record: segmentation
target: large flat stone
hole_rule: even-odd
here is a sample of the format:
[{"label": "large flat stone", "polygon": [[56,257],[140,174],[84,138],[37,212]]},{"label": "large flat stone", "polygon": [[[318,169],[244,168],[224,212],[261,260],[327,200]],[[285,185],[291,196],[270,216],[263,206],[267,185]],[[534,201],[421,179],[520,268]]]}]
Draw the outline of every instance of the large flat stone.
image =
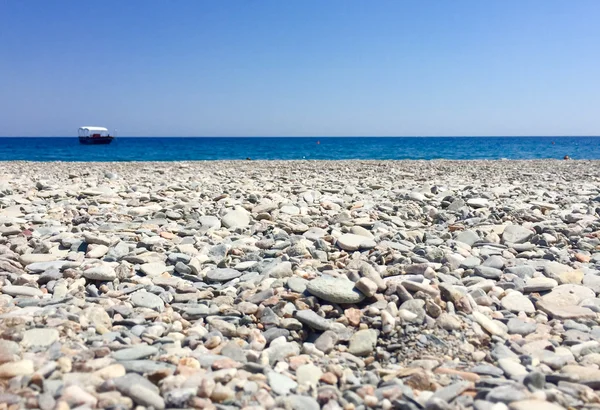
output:
[{"label": "large flat stone", "polygon": [[523,243],[528,241],[534,234],[534,232],[526,228],[519,225],[507,225],[502,234],[502,238],[505,243]]},{"label": "large flat stone", "polygon": [[579,304],[583,300],[595,297],[595,292],[587,287],[581,285],[565,284],[555,288],[548,294],[543,296],[541,300],[548,304],[559,306],[574,306]]},{"label": "large flat stone", "polygon": [[346,279],[334,278],[328,278],[320,277],[309,282],[307,286],[307,291],[313,295],[331,303],[350,304],[357,303],[363,300],[366,296],[356,289],[354,283]]},{"label": "large flat stone", "polygon": [[59,330],[52,328],[36,328],[25,331],[21,343],[24,347],[31,348],[45,348],[50,346],[55,342],[59,340]]},{"label": "large flat stone", "polygon": [[355,251],[363,249],[373,249],[376,245],[375,241],[371,239],[361,235],[351,234],[343,234],[337,239],[337,243],[340,248],[347,251]]},{"label": "large flat stone", "polygon": [[541,300],[536,303],[537,308],[549,315],[550,317],[555,319],[566,320],[570,319],[574,320],[579,319],[594,319],[598,315],[589,308],[571,305],[562,305]]},{"label": "large flat stone", "polygon": [[519,292],[512,292],[501,299],[501,303],[504,309],[508,310],[514,313],[525,312],[526,314],[530,314],[535,312],[535,307],[529,298],[523,295]]}]

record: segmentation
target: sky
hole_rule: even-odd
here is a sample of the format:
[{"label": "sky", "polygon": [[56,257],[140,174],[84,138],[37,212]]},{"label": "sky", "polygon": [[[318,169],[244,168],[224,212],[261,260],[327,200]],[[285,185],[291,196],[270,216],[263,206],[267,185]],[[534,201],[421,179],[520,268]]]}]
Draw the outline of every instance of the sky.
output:
[{"label": "sky", "polygon": [[600,1],[594,0],[248,0],[243,1],[165,0],[0,0],[0,136],[75,136],[80,125],[106,126],[121,136],[425,136],[600,135]]}]

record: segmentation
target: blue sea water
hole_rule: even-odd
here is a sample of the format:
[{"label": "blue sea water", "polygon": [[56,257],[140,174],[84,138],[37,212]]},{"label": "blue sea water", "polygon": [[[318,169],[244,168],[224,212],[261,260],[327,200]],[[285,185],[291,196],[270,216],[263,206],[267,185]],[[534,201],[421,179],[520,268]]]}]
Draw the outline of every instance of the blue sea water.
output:
[{"label": "blue sea water", "polygon": [[301,137],[270,137],[266,138],[250,137],[202,137],[194,138],[172,137],[118,137],[109,145],[81,145],[76,137],[65,138],[49,137],[28,137],[24,138],[0,138],[0,161],[22,160],[33,161],[172,161],[195,160],[236,160],[249,158],[253,160],[337,160],[360,159],[366,160],[437,159],[467,160],[478,159],[561,159],[566,155],[574,159],[600,159],[600,137]]}]

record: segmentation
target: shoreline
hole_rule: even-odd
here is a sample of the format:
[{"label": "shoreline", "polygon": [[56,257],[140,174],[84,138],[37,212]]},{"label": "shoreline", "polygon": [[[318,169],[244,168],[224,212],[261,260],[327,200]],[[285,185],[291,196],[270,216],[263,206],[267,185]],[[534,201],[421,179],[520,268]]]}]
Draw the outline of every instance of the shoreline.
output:
[{"label": "shoreline", "polygon": [[99,161],[87,161],[41,160],[0,160],[1,164],[21,163],[36,164],[149,164],[188,163],[193,164],[216,163],[280,163],[284,164],[303,163],[324,163],[328,162],[337,163],[349,162],[356,163],[409,163],[413,162],[420,163],[480,163],[484,164],[497,162],[504,163],[543,163],[547,162],[574,163],[600,163],[600,159],[584,159],[570,158],[567,160],[560,158],[554,158],[512,159],[505,158],[499,159],[450,159],[438,158],[436,159],[248,159],[218,159],[196,160],[157,160],[149,161],[145,160]]}]

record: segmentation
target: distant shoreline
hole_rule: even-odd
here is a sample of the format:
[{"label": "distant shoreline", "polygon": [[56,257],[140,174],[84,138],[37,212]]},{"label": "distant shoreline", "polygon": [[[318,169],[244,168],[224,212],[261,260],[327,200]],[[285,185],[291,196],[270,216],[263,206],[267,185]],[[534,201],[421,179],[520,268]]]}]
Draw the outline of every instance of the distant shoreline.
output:
[{"label": "distant shoreline", "polygon": [[518,164],[522,164],[546,166],[550,164],[559,166],[571,164],[581,165],[589,163],[595,166],[600,166],[600,159],[494,159],[464,160],[436,159],[368,160],[354,159],[341,159],[337,160],[323,159],[289,160],[244,160],[240,159],[230,160],[167,160],[145,161],[64,161],[56,160],[52,161],[32,160],[0,160],[0,164],[7,165],[37,164],[58,165],[65,165],[104,166],[110,164],[129,166],[149,166],[153,165],[162,166],[166,164],[183,165],[212,165],[217,164],[230,165],[237,164],[252,167],[275,165],[287,166],[313,164],[345,164],[351,166],[363,165],[367,166],[378,165],[403,165],[412,163],[417,164],[428,163],[444,165],[481,166],[499,164],[509,167]]}]

